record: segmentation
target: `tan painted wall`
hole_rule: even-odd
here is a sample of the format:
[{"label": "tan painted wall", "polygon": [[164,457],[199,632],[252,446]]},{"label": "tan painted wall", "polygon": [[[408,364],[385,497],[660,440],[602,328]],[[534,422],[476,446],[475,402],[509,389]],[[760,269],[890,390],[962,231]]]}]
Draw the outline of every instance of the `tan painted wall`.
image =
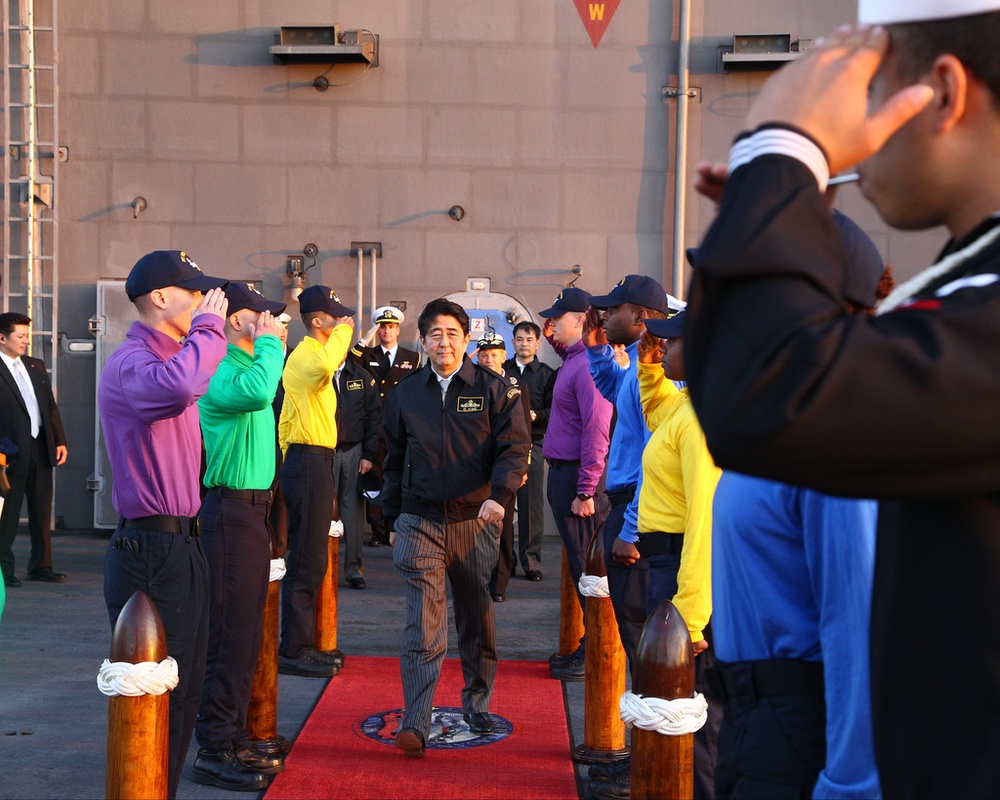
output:
[{"label": "tan painted wall", "polygon": [[[307,274],[308,283],[329,283],[353,304],[356,261],[347,254],[351,240],[382,241],[378,300],[406,299],[412,311],[434,296],[464,288],[467,275],[490,275],[496,290],[513,295],[532,311],[546,307],[579,263],[582,288],[601,293],[628,271],[655,275],[669,287],[673,193],[674,106],[661,101],[661,87],[675,82],[677,4],[666,0],[623,0],[598,48],[594,48],[571,0],[311,0],[260,2],[228,0],[62,0],[59,19],[61,141],[71,152],[60,172],[61,325],[71,337],[85,336],[98,277],[124,277],[136,259],[152,248],[186,248],[208,273],[263,281],[266,294],[283,295],[285,258],[311,241],[319,245],[319,264]],[[850,0],[805,3],[786,0],[693,2],[692,84],[703,89],[702,103],[691,105],[689,161],[723,158],[748,104],[768,73],[719,75],[716,71],[718,46],[739,32],[785,32],[811,39],[854,15]],[[321,94],[310,83],[324,66],[274,66],[267,49],[280,25],[332,24],[369,29],[382,37],[378,69],[338,66],[326,75],[332,83],[354,80]],[[60,403],[70,423],[71,464],[60,471],[58,512],[70,527],[89,526],[91,504],[83,483],[92,469],[94,361],[63,357],[60,363]],[[893,237],[848,188],[841,204],[868,229],[891,262],[911,270],[932,255],[942,236]],[[689,195],[687,244],[694,244],[713,213],[708,204]],[[136,221],[128,204],[141,194],[149,207]],[[465,207],[466,217],[456,224],[444,212],[455,203]],[[415,326],[408,320],[403,336],[412,338]]]}]

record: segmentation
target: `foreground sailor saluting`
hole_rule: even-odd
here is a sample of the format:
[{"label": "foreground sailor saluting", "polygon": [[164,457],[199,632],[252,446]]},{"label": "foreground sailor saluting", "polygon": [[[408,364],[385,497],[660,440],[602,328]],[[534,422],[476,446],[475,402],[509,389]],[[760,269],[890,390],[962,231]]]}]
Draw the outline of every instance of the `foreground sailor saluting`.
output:
[{"label": "foreground sailor saluting", "polygon": [[[749,113],[750,135],[733,146],[718,217],[698,250],[685,354],[693,401],[715,460],[722,467],[840,494],[880,499],[872,616],[872,702],[876,758],[885,797],[1000,797],[1000,764],[994,754],[1000,734],[1000,437],[997,407],[1000,384],[1000,64],[1000,2],[984,0],[902,2],[859,0],[860,19],[890,28],[842,29],[771,79]],[[953,237],[936,265],[896,288],[873,318],[847,313],[841,299],[848,264],[822,196],[829,175],[858,163],[862,190],[889,224],[906,230],[945,225]],[[726,169],[701,165],[700,188],[711,193],[724,180]]]},{"label": "foreground sailor saluting", "polygon": [[499,554],[499,525],[527,470],[530,441],[520,391],[494,372],[473,363],[464,353],[470,340],[469,316],[459,305],[444,299],[432,300],[422,311],[417,326],[429,364],[402,380],[387,400],[384,416],[387,451],[384,474],[383,509],[391,524],[394,564],[406,582],[407,620],[402,642],[401,671],[406,711],[394,744],[408,756],[422,757],[430,728],[434,693],[447,648],[446,574],[452,587],[461,662],[466,681],[462,694],[463,716],[473,734],[491,733],[495,725],[488,711],[497,665],[493,603],[487,586]]}]

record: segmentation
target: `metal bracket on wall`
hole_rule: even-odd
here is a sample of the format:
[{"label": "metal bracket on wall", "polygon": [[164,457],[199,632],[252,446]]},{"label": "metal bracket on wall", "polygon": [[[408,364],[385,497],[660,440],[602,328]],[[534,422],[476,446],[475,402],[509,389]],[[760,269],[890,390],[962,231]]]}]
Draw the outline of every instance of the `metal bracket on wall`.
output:
[{"label": "metal bracket on wall", "polygon": [[699,87],[689,87],[682,92],[678,87],[672,86],[662,86],[661,98],[664,102],[684,96],[701,103],[702,99],[702,89]]},{"label": "metal bracket on wall", "polygon": [[369,254],[374,248],[377,259],[382,257],[382,242],[358,241],[351,241],[349,254],[356,257],[359,253],[359,251],[363,254]]}]

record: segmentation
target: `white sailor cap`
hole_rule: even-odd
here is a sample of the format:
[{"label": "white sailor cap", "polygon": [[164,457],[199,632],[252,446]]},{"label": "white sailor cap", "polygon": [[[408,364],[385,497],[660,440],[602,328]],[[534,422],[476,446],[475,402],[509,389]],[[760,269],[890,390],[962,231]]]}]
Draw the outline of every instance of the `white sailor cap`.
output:
[{"label": "white sailor cap", "polygon": [[373,324],[378,325],[384,323],[393,323],[402,324],[405,318],[403,312],[394,306],[387,305],[377,308],[372,315],[372,320]]},{"label": "white sailor cap", "polygon": [[858,22],[864,24],[893,24],[961,17],[991,12],[1000,11],[1000,2],[996,0],[858,0]]},{"label": "white sailor cap", "polygon": [[667,292],[666,298],[668,310],[672,312],[678,312],[684,310],[687,304],[686,301],[679,299],[668,293]]}]

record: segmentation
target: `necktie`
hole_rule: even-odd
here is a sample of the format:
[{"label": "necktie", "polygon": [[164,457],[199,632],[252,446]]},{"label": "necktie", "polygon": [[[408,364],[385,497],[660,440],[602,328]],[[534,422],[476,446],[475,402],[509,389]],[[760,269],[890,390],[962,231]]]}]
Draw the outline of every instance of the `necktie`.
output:
[{"label": "necktie", "polygon": [[29,414],[31,425],[31,434],[32,438],[38,437],[41,425],[40,413],[35,395],[22,360],[19,358],[14,360],[14,368],[13,373]]}]

